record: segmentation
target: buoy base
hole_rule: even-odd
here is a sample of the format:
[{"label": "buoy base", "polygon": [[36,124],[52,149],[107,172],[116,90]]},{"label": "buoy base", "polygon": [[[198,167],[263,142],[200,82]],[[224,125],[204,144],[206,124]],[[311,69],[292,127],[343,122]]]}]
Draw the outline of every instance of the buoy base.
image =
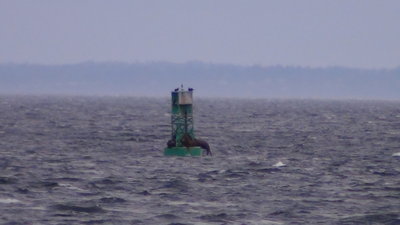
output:
[{"label": "buoy base", "polygon": [[188,147],[190,148],[184,147],[173,147],[169,148],[165,148],[164,151],[164,155],[167,156],[202,156],[203,151],[204,150],[199,147]]}]

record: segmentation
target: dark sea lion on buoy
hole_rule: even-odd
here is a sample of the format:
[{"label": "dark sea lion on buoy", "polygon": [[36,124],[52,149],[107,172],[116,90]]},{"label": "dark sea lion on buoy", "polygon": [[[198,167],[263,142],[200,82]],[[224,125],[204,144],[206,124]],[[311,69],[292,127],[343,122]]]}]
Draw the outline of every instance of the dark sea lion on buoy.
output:
[{"label": "dark sea lion on buoy", "polygon": [[198,146],[206,150],[206,154],[209,155],[213,156],[212,155],[212,152],[211,152],[209,144],[204,140],[200,139],[196,139],[195,137],[194,142],[195,140],[195,146]]},{"label": "dark sea lion on buoy", "polygon": [[196,147],[196,146],[206,150],[206,155],[212,155],[209,144],[204,140],[200,139],[192,138],[188,133],[184,134],[181,140],[182,145],[188,148],[189,147]]},{"label": "dark sea lion on buoy", "polygon": [[174,139],[172,139],[168,141],[167,144],[168,148],[171,148],[176,146],[176,143]]}]

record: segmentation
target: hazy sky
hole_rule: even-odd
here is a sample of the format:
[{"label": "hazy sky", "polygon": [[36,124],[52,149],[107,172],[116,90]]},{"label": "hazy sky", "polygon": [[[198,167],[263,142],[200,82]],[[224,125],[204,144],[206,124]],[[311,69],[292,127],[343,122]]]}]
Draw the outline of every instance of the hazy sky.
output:
[{"label": "hazy sky", "polygon": [[184,62],[195,60],[216,63],[227,63],[243,65],[286,65],[319,67],[326,66],[342,66],[366,68],[389,68],[400,66],[400,0],[394,0],[233,0],[145,0],[141,1],[127,0],[0,0],[0,62],[58,64],[94,61],[148,62],[157,61]]}]

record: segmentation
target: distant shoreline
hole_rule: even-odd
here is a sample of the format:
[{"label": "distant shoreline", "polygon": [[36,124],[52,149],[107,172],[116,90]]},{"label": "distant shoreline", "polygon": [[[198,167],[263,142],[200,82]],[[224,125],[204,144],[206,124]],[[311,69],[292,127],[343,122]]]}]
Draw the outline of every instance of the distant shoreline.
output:
[{"label": "distant shoreline", "polygon": [[56,95],[101,96],[138,96],[157,97],[168,96],[170,91],[181,84],[195,89],[196,96],[205,97],[236,98],[267,98],[290,99],[294,98],[305,99],[371,99],[394,100],[400,99],[400,67],[392,69],[359,69],[340,67],[314,68],[273,66],[269,67],[253,66],[240,66],[224,64],[213,64],[197,62],[177,63],[156,62],[154,63],[84,63],[65,65],[4,64],[0,64],[0,94]]}]

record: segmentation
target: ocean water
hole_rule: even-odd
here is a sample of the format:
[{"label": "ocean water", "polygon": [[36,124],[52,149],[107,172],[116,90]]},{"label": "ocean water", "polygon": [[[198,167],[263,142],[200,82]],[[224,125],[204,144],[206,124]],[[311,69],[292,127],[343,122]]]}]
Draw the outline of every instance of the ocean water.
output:
[{"label": "ocean water", "polygon": [[195,99],[195,126],[197,135],[210,143],[214,155],[205,157],[165,157],[162,153],[170,134],[169,99],[108,97],[66,97],[0,96],[0,224],[176,224],[235,224],[239,225],[304,224],[400,224],[400,102],[375,101],[270,100]]}]

